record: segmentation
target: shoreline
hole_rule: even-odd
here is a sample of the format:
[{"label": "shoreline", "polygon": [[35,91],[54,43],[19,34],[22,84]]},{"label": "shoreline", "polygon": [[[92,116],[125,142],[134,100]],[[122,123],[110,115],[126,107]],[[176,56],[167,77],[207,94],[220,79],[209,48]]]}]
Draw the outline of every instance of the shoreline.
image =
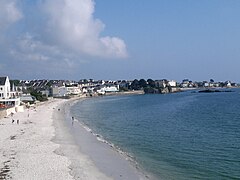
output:
[{"label": "shoreline", "polygon": [[[64,105],[65,120],[64,124],[68,127],[69,134],[72,134],[72,140],[79,146],[80,152],[89,157],[88,161],[89,160],[95,165],[97,169],[109,178],[114,179],[130,179],[135,180],[139,179],[141,180],[145,179],[149,179],[149,177],[139,169],[135,163],[135,161],[131,161],[131,157],[126,154],[128,153],[123,152],[115,147],[114,145],[108,142],[101,138],[101,135],[94,134],[89,127],[79,121],[76,118],[72,127],[71,119],[70,108],[76,103],[80,101],[86,100],[89,98],[74,98],[63,104],[62,109]],[[80,172],[76,169],[77,163],[73,162],[71,166],[74,177]],[[71,152],[67,152],[65,156],[71,156]],[[56,136],[57,138],[58,134],[57,132]]]},{"label": "shoreline", "polygon": [[[89,98],[81,98],[63,99],[54,99],[39,105],[24,112],[14,114],[13,118],[16,121],[12,124],[12,117],[8,117],[0,119],[0,179],[15,179],[19,180],[32,179],[49,179],[53,180],[66,179],[70,180],[75,179],[97,180],[120,179],[143,180],[149,178],[130,162],[127,157],[109,144],[99,141],[98,137],[89,131],[81,124],[76,121],[72,127],[70,110],[71,106],[78,102]],[[16,123],[17,118],[21,122],[18,124]]]},{"label": "shoreline", "polygon": [[[52,139],[53,142],[59,144],[59,148],[55,149],[55,153],[68,158],[70,161],[70,163],[68,167],[70,171],[70,175],[75,179],[107,179],[105,180],[110,179],[105,174],[101,173],[93,163],[90,158],[83,153],[82,153],[79,147],[76,145],[75,140],[72,135],[71,129],[69,129],[69,123],[68,125],[66,119],[69,115],[69,114],[66,109],[72,101],[75,101],[75,99],[68,99],[70,100],[66,100],[58,106],[57,105],[56,109],[53,114],[53,125],[55,128],[55,135]],[[60,109],[60,111],[57,110]]]}]

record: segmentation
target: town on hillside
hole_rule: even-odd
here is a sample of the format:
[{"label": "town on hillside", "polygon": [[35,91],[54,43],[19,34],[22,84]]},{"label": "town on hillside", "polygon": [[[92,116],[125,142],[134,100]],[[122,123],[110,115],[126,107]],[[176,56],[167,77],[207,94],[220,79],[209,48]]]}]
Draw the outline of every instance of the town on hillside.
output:
[{"label": "town on hillside", "polygon": [[39,80],[11,80],[7,77],[0,77],[0,109],[15,107],[19,107],[21,103],[22,104],[32,104],[37,101],[45,101],[49,98],[68,98],[72,96],[86,96],[88,97],[102,95],[122,93],[128,93],[132,92],[137,93],[141,92],[144,93],[170,93],[177,92],[190,89],[205,88],[226,88],[239,87],[239,84],[229,81],[219,82],[215,82],[212,78],[208,81],[197,82],[186,79],[182,80],[180,83],[173,80],[162,79],[160,80],[144,79],[136,80],[119,80],[115,81],[107,80],[103,80],[83,79],[78,81],[64,80],[45,80],[47,79]]}]

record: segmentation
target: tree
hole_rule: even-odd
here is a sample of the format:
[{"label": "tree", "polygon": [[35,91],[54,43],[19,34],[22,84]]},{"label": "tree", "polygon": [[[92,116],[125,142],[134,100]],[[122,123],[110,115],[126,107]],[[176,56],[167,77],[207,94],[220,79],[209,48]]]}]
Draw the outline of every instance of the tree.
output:
[{"label": "tree", "polygon": [[139,81],[136,79],[132,82],[131,87],[131,89],[135,90],[139,90],[140,89],[139,85]]},{"label": "tree", "polygon": [[143,88],[147,87],[147,83],[144,79],[140,79],[139,82],[139,87],[142,88]]},{"label": "tree", "polygon": [[151,80],[153,79],[148,79],[147,82],[150,87],[155,87],[155,81]]},{"label": "tree", "polygon": [[48,100],[46,96],[47,95],[42,95],[42,93],[38,91],[33,89],[34,88],[29,88],[29,89],[31,96],[34,96],[37,100],[42,101],[47,101]]}]

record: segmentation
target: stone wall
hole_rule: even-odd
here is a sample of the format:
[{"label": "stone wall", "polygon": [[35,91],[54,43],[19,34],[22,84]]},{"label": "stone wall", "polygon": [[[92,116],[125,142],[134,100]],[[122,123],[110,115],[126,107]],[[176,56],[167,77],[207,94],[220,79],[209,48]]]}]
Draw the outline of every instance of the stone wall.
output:
[{"label": "stone wall", "polygon": [[7,114],[6,110],[0,110],[0,119],[1,119],[7,116]]},{"label": "stone wall", "polygon": [[1,119],[8,116],[12,113],[20,112],[24,112],[24,107],[22,106],[17,106],[19,107],[14,107],[6,109],[0,110],[0,119]]}]

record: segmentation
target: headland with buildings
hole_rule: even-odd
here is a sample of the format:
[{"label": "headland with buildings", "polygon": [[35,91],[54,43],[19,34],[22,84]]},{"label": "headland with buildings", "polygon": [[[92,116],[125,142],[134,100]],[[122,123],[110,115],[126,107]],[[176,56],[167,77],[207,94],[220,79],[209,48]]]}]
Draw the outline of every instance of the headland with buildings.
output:
[{"label": "headland with buildings", "polygon": [[169,93],[180,92],[185,90],[196,89],[225,88],[232,88],[239,87],[239,84],[229,81],[215,82],[212,78],[208,81],[202,81],[198,82],[187,79],[182,80],[182,82],[176,82],[178,81],[164,79],[158,80],[147,79],[133,80],[118,80],[114,81],[110,80],[103,80],[83,79],[78,81],[66,80],[48,80],[44,79],[40,80],[12,80],[7,76],[4,77],[0,77],[0,110],[6,110],[5,112],[1,111],[2,116],[7,116],[13,112],[23,111],[22,105],[27,106],[36,102],[49,100],[47,99],[52,98],[68,98],[72,97],[81,96],[89,97],[102,95],[133,94],[137,94],[152,93],[157,94],[162,93]]}]

